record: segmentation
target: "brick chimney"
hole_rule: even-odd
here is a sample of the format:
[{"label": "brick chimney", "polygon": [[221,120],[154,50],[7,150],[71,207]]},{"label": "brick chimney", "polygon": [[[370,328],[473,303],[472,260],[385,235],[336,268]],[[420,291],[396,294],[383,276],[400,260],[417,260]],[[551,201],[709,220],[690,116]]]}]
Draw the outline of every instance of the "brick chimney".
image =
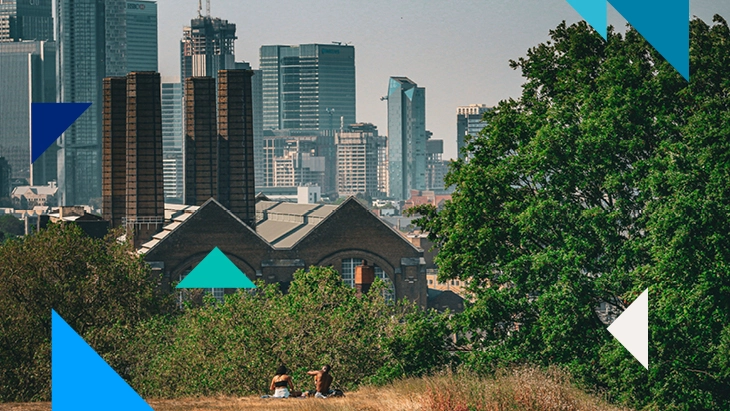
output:
[{"label": "brick chimney", "polygon": [[355,287],[357,295],[360,296],[367,294],[375,278],[374,266],[367,265],[367,261],[363,260],[361,265],[355,267]]}]

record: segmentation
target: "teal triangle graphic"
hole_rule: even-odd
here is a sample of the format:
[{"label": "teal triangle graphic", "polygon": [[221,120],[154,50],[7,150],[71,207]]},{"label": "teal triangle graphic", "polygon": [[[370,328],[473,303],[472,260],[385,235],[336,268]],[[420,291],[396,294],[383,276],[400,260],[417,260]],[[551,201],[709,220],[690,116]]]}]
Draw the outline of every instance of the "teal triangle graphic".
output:
[{"label": "teal triangle graphic", "polygon": [[101,409],[115,411],[154,411],[99,355],[52,309],[52,368],[51,372],[52,406],[52,411],[96,411]]},{"label": "teal triangle graphic", "polygon": [[608,5],[607,0],[566,0],[586,21],[590,25],[605,39],[607,38],[607,11]]},{"label": "teal triangle graphic", "polygon": [[256,288],[252,281],[216,246],[175,288]]},{"label": "teal triangle graphic", "polygon": [[688,82],[690,77],[689,50],[689,29],[690,9],[689,0],[609,0],[609,3],[657,50]]}]

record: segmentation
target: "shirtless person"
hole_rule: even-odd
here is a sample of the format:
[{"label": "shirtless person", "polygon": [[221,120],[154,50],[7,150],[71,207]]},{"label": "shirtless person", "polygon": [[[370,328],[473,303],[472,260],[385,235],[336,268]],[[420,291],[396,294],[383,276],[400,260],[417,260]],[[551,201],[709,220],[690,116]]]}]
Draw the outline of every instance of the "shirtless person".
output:
[{"label": "shirtless person", "polygon": [[324,365],[321,370],[312,371],[308,371],[307,374],[314,376],[315,382],[316,391],[315,398],[326,398],[326,395],[330,395],[330,387],[333,379],[329,372],[331,368],[329,365]]}]

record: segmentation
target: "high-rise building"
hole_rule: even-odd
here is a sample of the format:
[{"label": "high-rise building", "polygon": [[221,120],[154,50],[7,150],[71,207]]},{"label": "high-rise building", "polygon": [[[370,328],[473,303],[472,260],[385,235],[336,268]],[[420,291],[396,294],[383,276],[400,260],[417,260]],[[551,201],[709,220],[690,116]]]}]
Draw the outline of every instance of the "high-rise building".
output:
[{"label": "high-rise building", "polygon": [[225,20],[200,15],[191,20],[190,26],[184,27],[181,43],[181,81],[193,76],[198,77],[205,76],[216,78],[220,69],[235,69],[235,50],[234,43],[236,39],[236,25]]},{"label": "high-rise building", "polygon": [[104,219],[110,222],[111,227],[122,227],[122,222],[126,217],[126,203],[127,129],[127,79],[123,77],[104,78],[103,89],[103,110],[102,169],[102,214]]},{"label": "high-rise building", "polygon": [[483,121],[483,114],[491,109],[491,108],[484,104],[473,104],[468,106],[463,106],[457,107],[457,146],[459,158],[463,158],[462,150],[465,145],[465,137],[468,135],[476,136],[486,125]]},{"label": "high-rise building", "polygon": [[184,186],[183,145],[184,140],[183,131],[183,95],[181,82],[162,83],[162,122],[163,144],[163,168],[165,197],[167,202],[176,203],[182,203]]},{"label": "high-rise building", "polygon": [[127,70],[134,72],[151,71],[158,72],[158,44],[157,40],[158,36],[157,21],[157,4],[153,1],[140,1],[127,0],[126,9]]},{"label": "high-rise building", "polygon": [[254,227],[256,214],[255,207],[254,151],[252,96],[252,88],[251,79],[254,74],[252,70],[221,70],[218,75],[218,131],[219,145],[218,158],[219,166],[218,201],[251,227]]},{"label": "high-rise building", "polygon": [[262,46],[260,50],[260,67],[262,74],[263,112],[263,130],[285,129],[306,130],[339,130],[342,124],[354,124],[356,119],[355,80],[355,54],[354,47],[349,45],[339,45],[306,44],[297,46],[281,45]]},{"label": "high-rise building", "polygon": [[426,186],[426,142],[427,138],[425,126],[425,89],[406,77],[391,77],[387,96],[388,104],[388,134],[389,196],[397,200],[405,200],[409,198],[411,190],[424,190]]},{"label": "high-rise building", "polygon": [[426,161],[427,166],[426,171],[426,190],[434,190],[438,191],[444,189],[444,177],[448,169],[448,162],[443,161],[443,140],[435,139],[430,139],[431,132],[427,131],[427,136],[429,138],[426,143],[427,156]]},{"label": "high-rise building", "polygon": [[0,114],[0,156],[5,157],[12,167],[14,179],[26,180],[26,184],[41,186],[56,180],[56,159],[57,147],[51,146],[34,164],[30,164],[31,103],[48,102],[56,102],[56,86],[55,71],[56,67],[55,46],[54,42],[36,41],[19,41],[17,42],[0,42]]},{"label": "high-rise building", "polygon": [[39,41],[53,41],[53,35],[52,0],[0,0],[0,42],[8,41],[34,40]]},{"label": "high-rise building", "polygon": [[350,125],[346,131],[336,133],[335,142],[337,149],[337,161],[338,167],[337,171],[338,185],[337,190],[340,197],[363,194],[374,197],[378,196],[378,161],[379,149],[384,143],[384,139],[378,136],[377,127],[372,124],[360,123]]},{"label": "high-rise building", "polygon": [[152,72],[133,72],[122,78],[108,78],[103,80],[103,128],[104,132],[103,147],[103,216],[109,221],[116,224],[121,216],[121,223],[133,239],[136,248],[147,241],[160,230],[164,221],[164,205],[162,153],[161,91],[159,74]]},{"label": "high-rise building", "polygon": [[105,77],[126,75],[126,0],[56,0],[56,9],[58,102],[89,102],[93,105],[62,135],[58,142],[60,149],[58,153],[58,182],[61,205],[87,204],[100,200],[101,194],[102,82]]},{"label": "high-rise building", "polygon": [[185,143],[185,173],[184,204],[191,205],[201,205],[211,197],[216,197],[218,192],[218,165],[217,161],[218,147],[216,108],[216,86],[215,79],[211,77],[187,77],[185,81],[184,99]]},{"label": "high-rise building", "polygon": [[216,90],[216,80],[210,77],[190,77],[185,80],[185,176],[184,203],[190,205],[201,205],[210,198],[215,198],[243,221],[253,227],[255,223],[255,198],[254,183],[251,78],[254,73],[250,70],[221,70],[218,74],[218,86]]}]

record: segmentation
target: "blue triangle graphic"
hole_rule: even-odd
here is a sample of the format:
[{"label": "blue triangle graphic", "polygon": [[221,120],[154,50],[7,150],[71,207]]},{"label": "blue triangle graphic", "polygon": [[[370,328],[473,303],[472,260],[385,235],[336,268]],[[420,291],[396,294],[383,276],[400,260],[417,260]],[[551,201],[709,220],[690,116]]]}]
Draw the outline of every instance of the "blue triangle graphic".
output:
[{"label": "blue triangle graphic", "polygon": [[590,25],[605,39],[607,39],[607,12],[608,4],[606,0],[566,0],[586,21]]},{"label": "blue triangle graphic", "polygon": [[690,77],[689,58],[689,0],[609,0],[610,4],[679,72],[688,82]]},{"label": "blue triangle graphic", "polygon": [[35,162],[91,105],[91,103],[32,103],[31,108],[31,163]]},{"label": "blue triangle graphic", "polygon": [[175,288],[256,288],[252,281],[216,246]]},{"label": "blue triangle graphic", "polygon": [[101,409],[115,411],[154,411],[65,321],[52,309],[52,411],[96,411]]}]

